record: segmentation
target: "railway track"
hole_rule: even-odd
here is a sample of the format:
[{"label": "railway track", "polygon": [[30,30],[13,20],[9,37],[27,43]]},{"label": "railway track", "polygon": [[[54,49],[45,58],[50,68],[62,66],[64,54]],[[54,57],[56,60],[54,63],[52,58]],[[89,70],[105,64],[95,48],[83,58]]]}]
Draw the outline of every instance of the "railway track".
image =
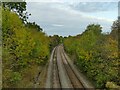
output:
[{"label": "railway track", "polygon": [[45,88],[62,88],[60,89],[66,88],[70,88],[74,89],[79,88],[84,89],[88,88],[92,88],[92,89],[94,88],[92,84],[87,80],[86,80],[84,76],[82,75],[81,74],[74,65],[66,54],[62,45],[60,45],[58,46],[53,49],[49,63],[47,75],[46,84]]}]

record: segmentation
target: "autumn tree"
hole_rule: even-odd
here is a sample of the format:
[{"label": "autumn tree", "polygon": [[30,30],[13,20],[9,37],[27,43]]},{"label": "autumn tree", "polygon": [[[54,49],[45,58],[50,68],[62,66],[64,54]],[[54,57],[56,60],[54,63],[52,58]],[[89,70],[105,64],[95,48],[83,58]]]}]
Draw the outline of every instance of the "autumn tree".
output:
[{"label": "autumn tree", "polygon": [[26,22],[29,16],[30,15],[32,14],[28,14],[28,12],[26,10],[26,2],[23,0],[20,1],[22,2],[1,2],[4,4],[2,4],[5,10],[7,8],[8,9],[9,7],[10,11],[13,11],[17,13],[22,20]]}]

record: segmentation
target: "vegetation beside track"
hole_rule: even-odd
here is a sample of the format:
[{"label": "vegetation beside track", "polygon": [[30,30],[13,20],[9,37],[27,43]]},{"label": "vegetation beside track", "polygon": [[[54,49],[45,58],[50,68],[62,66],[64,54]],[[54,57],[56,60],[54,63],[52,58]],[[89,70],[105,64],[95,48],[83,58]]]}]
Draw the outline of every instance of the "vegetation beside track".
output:
[{"label": "vegetation beside track", "polygon": [[118,56],[118,21],[115,21],[112,27],[112,29],[111,33],[104,34],[100,31],[102,31],[102,27],[100,25],[96,24],[92,24],[87,26],[86,30],[81,34],[76,36],[70,36],[64,39],[64,45],[65,49],[70,56],[74,59],[74,63],[83,71],[84,71],[89,78],[93,80],[94,83],[97,88],[113,88],[118,87],[119,84],[120,86],[120,78],[118,74],[119,69],[118,65],[120,60]]},{"label": "vegetation beside track", "polygon": [[39,67],[43,66],[44,67],[46,63],[49,59],[50,54],[52,47],[58,44],[58,42],[54,42],[54,40],[56,40],[58,41],[59,36],[57,37],[52,36],[50,37],[46,35],[46,34],[41,27],[34,22],[28,22],[27,20],[29,16],[27,11],[26,13],[26,3],[24,2],[13,3],[11,2],[4,2],[2,6],[2,48],[2,58],[3,76],[2,74],[3,82],[3,88],[12,87],[33,87],[33,85],[35,81],[35,79],[41,68]]}]

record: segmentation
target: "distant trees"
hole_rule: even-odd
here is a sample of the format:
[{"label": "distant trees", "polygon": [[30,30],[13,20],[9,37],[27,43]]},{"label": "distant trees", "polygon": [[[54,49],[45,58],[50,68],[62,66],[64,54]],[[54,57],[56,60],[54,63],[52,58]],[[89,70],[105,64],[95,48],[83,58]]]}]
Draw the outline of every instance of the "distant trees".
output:
[{"label": "distant trees", "polygon": [[94,25],[96,24],[91,24],[89,25],[88,25],[85,31],[84,33],[83,31],[83,34],[89,31],[92,31],[96,34],[101,34],[102,30],[101,31],[102,27],[98,24]]},{"label": "distant trees", "polygon": [[[92,25],[88,25],[85,31],[80,35],[79,35],[72,37],[65,38],[64,41],[65,50],[76,60],[74,61],[78,67],[86,73],[88,77],[92,79],[94,82],[97,88],[106,88],[104,87],[110,88],[109,86],[109,82],[112,83],[116,84],[116,88],[118,83],[119,86],[119,81],[120,79],[118,75],[118,63],[119,59],[118,54],[118,41],[113,38],[115,38],[114,35],[117,36],[117,33],[114,33],[113,35],[114,30],[117,30],[116,27],[116,24],[112,26],[115,26],[114,28],[111,33],[112,34],[107,34],[105,35],[101,33],[102,28],[101,27],[100,25],[96,24],[90,24]],[[76,58],[73,57],[74,55]]]},{"label": "distant trees", "polygon": [[62,43],[63,39],[63,37],[62,36],[54,35],[53,36],[49,36],[50,40],[50,47],[51,51],[53,48],[61,43]]},{"label": "distant trees", "polygon": [[113,38],[117,40],[118,40],[118,36],[119,24],[118,20],[114,21],[114,22],[111,28],[112,30],[110,34],[112,37]]}]

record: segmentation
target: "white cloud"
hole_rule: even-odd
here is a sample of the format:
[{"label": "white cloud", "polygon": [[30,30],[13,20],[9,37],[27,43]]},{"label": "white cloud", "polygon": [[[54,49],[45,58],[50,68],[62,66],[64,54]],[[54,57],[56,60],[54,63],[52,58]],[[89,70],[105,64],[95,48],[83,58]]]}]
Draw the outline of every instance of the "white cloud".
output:
[{"label": "white cloud", "polygon": [[83,12],[87,12],[91,13],[94,12],[98,12],[103,11],[101,12],[106,11],[113,10],[117,9],[118,5],[118,3],[116,2],[78,2],[76,3],[68,4],[71,8],[72,9]]},{"label": "white cloud", "polygon": [[52,26],[59,27],[61,27],[65,25],[56,24],[52,24]]},{"label": "white cloud", "polygon": [[67,3],[61,3],[53,2],[55,3],[51,2],[43,3],[38,2],[40,3],[28,3],[27,10],[29,12],[32,14],[30,18],[29,17],[29,21],[34,21],[42,27],[48,35],[51,35],[56,34],[66,36],[71,35],[75,35],[83,32],[88,24],[95,23],[100,24],[105,27],[103,27],[103,31],[111,31],[106,29],[110,29],[108,28],[111,27],[112,23],[114,20],[114,19],[102,17],[100,17],[93,15],[88,14],[90,13],[85,13],[77,10],[71,9],[73,8],[69,7],[69,4]]}]

